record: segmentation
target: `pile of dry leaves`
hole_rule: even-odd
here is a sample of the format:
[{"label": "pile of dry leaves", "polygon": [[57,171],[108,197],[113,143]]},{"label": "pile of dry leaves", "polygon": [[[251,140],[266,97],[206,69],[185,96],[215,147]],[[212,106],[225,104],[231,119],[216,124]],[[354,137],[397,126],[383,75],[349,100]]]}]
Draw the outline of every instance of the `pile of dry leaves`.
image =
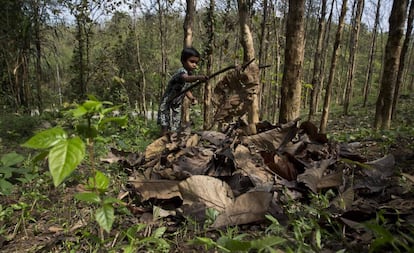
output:
[{"label": "pile of dry leaves", "polygon": [[[135,210],[137,215],[142,215],[146,212],[152,213],[151,207],[157,206],[164,216],[186,216],[202,222],[205,218],[206,208],[213,208],[220,214],[211,226],[213,228],[263,221],[265,214],[283,215],[282,199],[291,198],[301,201],[311,192],[318,193],[332,188],[337,195],[332,199],[330,209],[344,224],[352,227],[363,219],[373,218],[378,209],[391,210],[405,216],[407,221],[413,221],[413,196],[404,196],[404,191],[395,180],[394,155],[389,155],[374,161],[368,161],[353,150],[356,144],[345,144],[329,142],[325,135],[315,134],[316,127],[311,122],[304,122],[300,125],[298,120],[282,125],[274,125],[262,122],[256,126],[258,133],[254,135],[243,135],[241,123],[231,124],[224,132],[208,131],[193,132],[189,129],[180,133],[161,137],[148,146],[143,154],[122,154],[114,150],[112,155],[131,173],[127,193],[131,199],[131,210]],[[406,178],[413,184],[413,176],[406,174]]]}]

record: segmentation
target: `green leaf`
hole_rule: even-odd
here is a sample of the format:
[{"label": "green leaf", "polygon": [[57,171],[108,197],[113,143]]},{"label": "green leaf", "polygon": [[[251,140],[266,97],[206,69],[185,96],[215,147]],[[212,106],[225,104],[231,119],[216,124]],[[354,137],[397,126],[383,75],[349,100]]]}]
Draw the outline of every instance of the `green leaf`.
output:
[{"label": "green leaf", "polygon": [[88,101],[86,101],[82,104],[83,105],[81,106],[85,108],[87,112],[98,112],[99,110],[102,106],[102,102],[98,101],[86,100]]},{"label": "green leaf", "polygon": [[101,200],[98,194],[91,192],[82,192],[84,193],[79,193],[75,194],[75,198],[79,200],[84,201],[91,203],[100,203],[101,201]]},{"label": "green leaf", "polygon": [[23,161],[24,159],[25,158],[21,155],[16,153],[17,152],[11,152],[13,153],[9,153],[2,156],[0,162],[1,160],[1,165],[5,167],[9,167],[17,164]]},{"label": "green leaf", "polygon": [[160,227],[155,230],[153,234],[154,237],[157,238],[161,238],[162,236],[165,232],[167,228],[163,226],[164,227]]},{"label": "green leaf", "polygon": [[251,242],[232,239],[227,237],[222,237],[218,239],[217,243],[223,247],[227,249],[231,252],[240,252],[238,251],[247,252],[251,249]]},{"label": "green leaf", "polygon": [[113,203],[121,204],[121,205],[125,203],[121,200],[113,197],[106,197],[105,199],[104,197],[103,203],[106,204],[115,204]]},{"label": "green leaf", "polygon": [[99,171],[97,171],[94,177],[89,178],[88,183],[90,188],[93,189],[97,189],[101,191],[106,191],[109,185],[109,178],[103,173]]},{"label": "green leaf", "polygon": [[87,109],[82,106],[77,106],[76,108],[69,111],[73,116],[73,117],[78,118],[79,118],[88,113]]},{"label": "green leaf", "polygon": [[65,131],[61,128],[57,127],[55,128],[48,129],[38,133],[35,135],[22,145],[22,146],[35,149],[46,149],[52,147],[56,145],[63,140],[67,139],[67,135]]},{"label": "green leaf", "polygon": [[99,127],[103,127],[101,126],[104,125],[110,122],[112,122],[118,124],[120,126],[126,126],[127,122],[128,124],[128,120],[127,116],[124,116],[120,117],[109,117],[105,118],[100,122],[99,123]]},{"label": "green leaf", "polygon": [[49,167],[55,186],[57,186],[65,180],[81,162],[85,155],[85,145],[79,137],[77,137],[61,142],[52,148],[49,153]]},{"label": "green leaf", "polygon": [[110,205],[103,205],[103,207],[96,210],[95,216],[96,220],[101,227],[107,232],[109,233],[110,231],[115,218],[114,213],[114,208]]},{"label": "green leaf", "polygon": [[12,184],[6,180],[0,179],[0,195],[10,195],[11,193],[13,188],[13,184]]}]

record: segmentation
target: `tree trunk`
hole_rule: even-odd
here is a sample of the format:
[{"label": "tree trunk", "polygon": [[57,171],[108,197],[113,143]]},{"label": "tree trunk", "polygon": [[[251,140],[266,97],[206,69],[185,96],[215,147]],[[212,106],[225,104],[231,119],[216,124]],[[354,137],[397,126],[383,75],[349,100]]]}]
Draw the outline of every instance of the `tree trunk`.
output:
[{"label": "tree trunk", "polygon": [[396,115],[397,103],[398,105],[399,92],[403,82],[403,72],[404,74],[406,56],[408,49],[412,32],[413,27],[414,11],[414,2],[412,1],[411,1],[410,5],[409,16],[408,14],[407,27],[405,37],[402,48],[399,63],[397,78],[394,93],[394,97],[392,107],[392,119],[394,119]]},{"label": "tree trunk", "polygon": [[321,67],[323,63],[324,59],[322,58],[323,44],[325,36],[326,26],[325,16],[326,14],[327,0],[322,0],[322,3],[320,15],[318,23],[318,33],[316,50],[314,56],[314,64],[312,82],[312,88],[310,98],[309,112],[308,116],[308,120],[311,121],[316,111],[317,100],[319,95],[319,92],[321,83]]},{"label": "tree trunk", "polygon": [[401,42],[404,32],[404,25],[407,13],[406,14],[407,6],[407,0],[400,0],[398,1],[394,1],[389,21],[389,35],[385,51],[384,64],[383,77],[376,105],[376,110],[374,124],[374,128],[389,129],[391,125],[392,104],[396,79],[398,71],[399,63],[401,52]]},{"label": "tree trunk", "polygon": [[279,118],[279,123],[285,123],[295,119],[300,115],[301,90],[302,88],[302,77],[304,53],[304,22],[305,0],[289,0],[289,6],[286,29],[286,37],[285,56],[284,71],[281,89],[281,104]]},{"label": "tree trunk", "polygon": [[[208,38],[206,50],[207,70],[206,75],[210,76],[212,73],[213,58],[214,36],[214,18],[215,0],[210,0],[210,5],[208,11],[208,20],[206,28],[207,32],[207,36]],[[212,103],[212,94],[213,92],[211,82],[207,81],[204,87],[204,114],[203,129],[209,129],[212,125],[212,120],[213,116],[212,111],[213,110]]]},{"label": "tree trunk", "polygon": [[374,70],[374,66],[373,64],[375,56],[376,48],[376,43],[378,31],[377,32],[380,19],[381,0],[378,0],[377,5],[375,19],[374,25],[372,33],[372,37],[369,56],[368,66],[363,91],[363,95],[364,99],[363,106],[364,108],[366,106],[370,90],[372,77]]},{"label": "tree trunk", "polygon": [[36,59],[36,79],[37,101],[37,105],[39,112],[43,112],[42,92],[41,88],[42,74],[41,62],[42,54],[40,28],[40,21],[41,23],[40,16],[41,16],[40,1],[36,0],[34,4],[34,33],[35,37]]},{"label": "tree trunk", "polygon": [[[248,62],[255,58],[255,53],[252,34],[251,33],[249,25],[249,5],[248,0],[238,0],[238,7],[240,30],[240,39],[243,49],[243,61]],[[251,90],[255,90],[253,94],[251,94],[250,105],[248,109],[248,117],[249,131],[252,135],[256,133],[256,123],[259,122],[259,104],[258,95],[260,92],[260,84],[258,66],[253,63],[247,67],[246,71],[252,74],[253,81],[251,82],[254,83],[256,87]]]},{"label": "tree trunk", "polygon": [[344,115],[349,115],[349,109],[351,101],[353,90],[354,77],[356,60],[356,54],[358,47],[359,35],[361,23],[361,19],[364,7],[364,0],[357,0],[356,12],[354,17],[352,30],[351,33],[350,47],[347,79],[345,96],[344,107]]},{"label": "tree trunk", "polygon": [[341,12],[339,20],[332,54],[330,71],[329,74],[328,82],[326,86],[323,109],[322,114],[320,125],[320,133],[326,133],[327,124],[328,120],[330,105],[331,98],[332,94],[333,82],[335,74],[339,50],[342,34],[343,27],[347,9],[347,0],[343,0],[342,5]]},{"label": "tree trunk", "polygon": [[159,100],[160,100],[165,88],[167,84],[167,63],[166,38],[167,34],[166,33],[166,27],[164,19],[165,14],[164,13],[164,8],[162,4],[161,0],[157,0],[158,12],[158,19],[159,33],[161,52],[161,59],[160,72],[161,78],[159,86],[160,95],[159,93],[158,96]]},{"label": "tree trunk", "polygon": [[[264,65],[262,64],[265,63],[266,56],[265,58],[266,53],[265,52],[267,37],[266,29],[268,20],[268,0],[263,0],[263,10],[262,19],[260,24],[259,51],[259,57],[258,55],[259,61],[259,66]],[[265,102],[263,101],[266,101],[268,96],[264,96],[264,92],[266,88],[265,85],[268,86],[265,81],[264,82],[265,78],[266,70],[264,69],[260,71],[260,80],[262,80],[261,85],[259,99],[259,103],[261,106],[262,110],[260,110],[260,116],[266,115],[267,107]]]},{"label": "tree trunk", "polygon": [[[186,0],[187,6],[186,10],[186,14],[183,26],[184,34],[183,48],[192,46],[193,36],[193,23],[195,11],[195,1],[193,0]],[[184,97],[182,107],[182,125],[188,125],[190,121],[190,101],[185,95]]]}]

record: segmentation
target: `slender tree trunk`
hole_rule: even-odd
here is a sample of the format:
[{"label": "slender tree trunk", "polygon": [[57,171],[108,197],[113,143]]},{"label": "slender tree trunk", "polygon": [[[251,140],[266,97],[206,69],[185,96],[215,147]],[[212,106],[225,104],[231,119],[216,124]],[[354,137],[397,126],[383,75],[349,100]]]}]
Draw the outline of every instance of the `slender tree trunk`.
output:
[{"label": "slender tree trunk", "polygon": [[402,45],[401,41],[403,37],[405,20],[407,15],[407,0],[394,1],[389,21],[389,35],[386,46],[384,64],[383,77],[376,105],[376,110],[374,124],[374,128],[389,129],[391,125],[392,106],[395,84],[397,77]]},{"label": "slender tree trunk", "polygon": [[408,49],[412,32],[413,27],[414,11],[414,2],[410,0],[410,8],[407,23],[407,27],[405,37],[402,48],[399,63],[397,78],[394,93],[394,97],[392,107],[392,118],[393,120],[396,116],[396,112],[399,96],[399,92],[403,82],[403,72],[404,74],[406,56]]},{"label": "slender tree trunk", "polygon": [[[208,11],[208,20],[206,30],[207,28],[207,34],[208,40],[206,49],[207,67],[207,74],[208,76],[212,74],[213,57],[214,37],[214,18],[215,0],[210,0],[210,5]],[[203,129],[209,129],[212,125],[212,120],[213,116],[212,111],[213,110],[212,103],[212,94],[213,92],[211,82],[207,81],[204,87],[204,116]]]},{"label": "slender tree trunk", "polygon": [[378,30],[377,32],[380,19],[381,0],[378,0],[377,5],[375,19],[374,25],[372,33],[372,37],[369,56],[368,65],[363,91],[364,102],[363,103],[363,107],[366,107],[367,102],[370,90],[372,80],[372,76],[374,71],[374,64],[373,64],[375,56],[376,49],[376,45]]},{"label": "slender tree trunk", "polygon": [[36,79],[37,101],[37,106],[39,110],[39,112],[43,112],[42,92],[41,88],[42,76],[41,59],[42,55],[41,41],[40,28],[40,18],[41,14],[40,1],[38,0],[34,3],[34,33],[35,37],[36,57]]},{"label": "slender tree trunk", "polygon": [[326,86],[323,109],[322,114],[320,125],[320,133],[326,133],[328,119],[329,115],[330,103],[332,94],[333,82],[335,75],[337,61],[339,50],[342,34],[343,27],[347,9],[347,0],[343,0],[342,5],[341,12],[338,24],[334,45],[331,61],[331,65],[329,75],[328,82]]},{"label": "slender tree trunk", "polygon": [[321,76],[321,66],[324,59],[322,58],[323,44],[324,39],[325,35],[326,27],[325,15],[326,15],[327,0],[322,0],[321,5],[322,3],[320,15],[318,23],[318,33],[316,49],[314,56],[314,64],[312,82],[312,88],[310,98],[310,102],[308,118],[311,121],[316,111],[316,102],[319,95]]},{"label": "slender tree trunk", "polygon": [[349,63],[348,68],[346,88],[344,106],[344,115],[348,115],[353,91],[354,76],[356,60],[356,54],[358,47],[359,35],[362,15],[364,7],[364,0],[357,0],[356,12],[354,17],[352,30],[351,33],[351,37],[349,57]]},{"label": "slender tree trunk", "polygon": [[[259,66],[263,64],[265,61],[265,50],[267,38],[267,33],[266,32],[267,28],[268,12],[268,0],[263,0],[263,10],[262,19],[260,25],[260,34],[259,41],[260,45],[259,50]],[[265,103],[264,102],[268,96],[264,96],[265,86],[265,85],[268,86],[265,81],[264,82],[265,78],[266,70],[264,69],[260,71],[260,80],[262,80],[259,98],[259,105],[260,103],[262,109],[260,113],[260,117],[266,114],[267,107]]]},{"label": "slender tree trunk", "polygon": [[[249,23],[250,18],[249,11],[249,4],[248,0],[238,0],[239,26],[240,24],[240,40],[243,47],[243,61],[248,62],[255,58],[255,53],[253,41],[253,37],[250,30]],[[254,93],[250,94],[251,98],[250,105],[248,111],[248,117],[249,131],[252,135],[256,133],[256,123],[259,122],[259,102],[258,95],[260,92],[260,87],[259,72],[258,67],[254,62],[248,66],[246,70],[252,75],[252,83],[254,83],[256,87]]]},{"label": "slender tree trunk", "polygon": [[167,59],[166,38],[167,34],[166,27],[164,19],[165,14],[164,13],[164,7],[162,3],[162,0],[157,0],[158,12],[158,16],[159,36],[160,40],[161,56],[160,73],[161,77],[160,81],[159,88],[160,93],[158,94],[158,98],[161,99],[161,97],[167,84],[167,64],[168,60]]},{"label": "slender tree trunk", "polygon": [[284,67],[284,71],[281,90],[281,104],[279,118],[279,123],[285,123],[295,119],[300,115],[301,92],[302,86],[302,77],[304,53],[304,22],[305,0],[289,0],[289,9],[287,18],[286,33],[285,62]]},{"label": "slender tree trunk", "polygon": [[[193,0],[186,0],[187,5],[186,14],[183,26],[184,34],[183,47],[190,47],[192,46],[193,38],[193,23],[195,11],[195,1]],[[182,107],[182,125],[188,125],[190,121],[190,101],[185,95],[184,97]]]}]

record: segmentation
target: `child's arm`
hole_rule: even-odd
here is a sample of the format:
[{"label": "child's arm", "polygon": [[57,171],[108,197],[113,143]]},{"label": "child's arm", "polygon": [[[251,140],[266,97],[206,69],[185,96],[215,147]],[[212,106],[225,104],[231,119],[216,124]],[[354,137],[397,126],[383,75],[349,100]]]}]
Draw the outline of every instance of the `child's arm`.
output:
[{"label": "child's arm", "polygon": [[208,79],[208,77],[204,75],[193,75],[183,74],[182,77],[182,79],[186,82],[190,83],[198,81],[207,81]]}]

